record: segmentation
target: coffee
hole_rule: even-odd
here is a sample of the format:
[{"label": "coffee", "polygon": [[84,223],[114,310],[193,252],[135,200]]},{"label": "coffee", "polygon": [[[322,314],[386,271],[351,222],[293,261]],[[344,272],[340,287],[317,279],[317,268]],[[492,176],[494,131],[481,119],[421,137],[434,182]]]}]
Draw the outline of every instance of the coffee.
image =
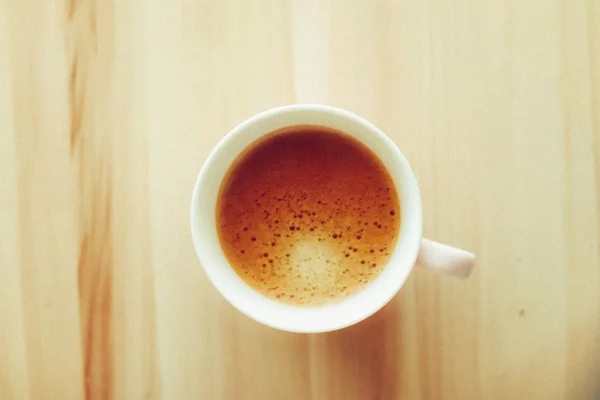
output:
[{"label": "coffee", "polygon": [[248,285],[266,297],[286,304],[314,306],[339,301],[360,291],[376,278],[385,267],[396,244],[400,226],[400,205],[395,186],[385,167],[371,150],[347,134],[324,127],[311,125],[289,127],[269,134],[253,144],[237,158],[227,172],[219,192],[216,215],[217,230],[222,249],[231,266]]}]

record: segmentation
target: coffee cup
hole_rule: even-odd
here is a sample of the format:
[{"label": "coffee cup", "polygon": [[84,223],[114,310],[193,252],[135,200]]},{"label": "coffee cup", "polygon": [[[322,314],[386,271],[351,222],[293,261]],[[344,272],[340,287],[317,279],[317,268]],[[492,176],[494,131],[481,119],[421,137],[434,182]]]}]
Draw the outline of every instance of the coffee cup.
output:
[{"label": "coffee cup", "polygon": [[[259,322],[274,328],[292,332],[311,333],[332,331],[358,323],[371,315],[388,303],[401,288],[417,263],[437,271],[467,279],[473,268],[475,257],[471,252],[422,238],[423,224],[421,197],[416,178],[409,164],[395,143],[372,123],[350,112],[329,106],[308,104],[283,106],[257,114],[237,126],[222,139],[211,152],[201,170],[193,191],[191,210],[191,228],[193,244],[201,264],[209,280],[227,301],[242,313]],[[270,134],[293,126],[319,126],[341,132],[364,145],[378,158],[389,174],[401,205],[399,230],[396,244],[380,274],[364,288],[341,301],[313,306],[297,306],[275,301],[254,290],[233,268],[222,247],[217,226],[217,207],[220,191],[227,173],[238,157],[255,143]]]}]

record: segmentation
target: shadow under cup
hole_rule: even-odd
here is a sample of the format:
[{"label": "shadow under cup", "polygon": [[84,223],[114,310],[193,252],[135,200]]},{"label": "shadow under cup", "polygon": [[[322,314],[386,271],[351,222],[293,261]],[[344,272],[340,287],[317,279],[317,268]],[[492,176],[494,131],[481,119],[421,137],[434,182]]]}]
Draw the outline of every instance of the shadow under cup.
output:
[{"label": "shadow under cup", "polygon": [[[295,332],[324,332],[338,329],[357,323],[383,307],[399,290],[410,273],[416,259],[422,234],[422,213],[419,189],[413,173],[407,161],[393,142],[375,126],[352,113],[331,107],[318,105],[292,105],[278,108],[258,114],[239,125],[220,141],[210,154],[199,175],[194,189],[191,208],[191,225],[193,242],[199,259],[209,279],[221,294],[238,310],[259,322],[278,329]],[[374,152],[386,168],[396,188],[401,206],[401,226],[396,246],[385,269],[364,289],[340,302],[314,307],[300,307],[288,305],[268,299],[248,286],[231,267],[221,248],[216,225],[216,207],[221,184],[229,168],[237,157],[251,144],[265,135],[283,128],[296,125],[319,125],[343,132],[353,137]]]}]

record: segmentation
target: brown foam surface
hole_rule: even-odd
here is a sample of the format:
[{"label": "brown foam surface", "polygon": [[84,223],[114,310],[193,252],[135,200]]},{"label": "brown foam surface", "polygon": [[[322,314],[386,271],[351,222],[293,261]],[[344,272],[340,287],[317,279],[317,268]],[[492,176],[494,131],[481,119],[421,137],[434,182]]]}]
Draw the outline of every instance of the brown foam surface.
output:
[{"label": "brown foam surface", "polygon": [[362,144],[346,135],[326,128],[311,126],[297,126],[273,133],[252,146],[234,162],[227,174],[220,191],[217,207],[217,228],[221,245],[229,262],[241,278],[250,286],[267,297],[287,304],[300,305],[320,305],[340,300],[362,289],[377,277],[385,266],[396,243],[400,224],[400,206],[394,185],[385,168],[374,154]]}]

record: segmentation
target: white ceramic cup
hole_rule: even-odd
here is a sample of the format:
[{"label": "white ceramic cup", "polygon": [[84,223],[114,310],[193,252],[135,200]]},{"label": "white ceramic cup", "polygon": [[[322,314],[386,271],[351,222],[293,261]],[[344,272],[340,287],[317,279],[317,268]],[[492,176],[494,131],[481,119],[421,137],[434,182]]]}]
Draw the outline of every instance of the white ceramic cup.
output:
[{"label": "white ceramic cup", "polygon": [[[324,105],[290,105],[273,109],[254,116],[240,124],[222,139],[212,151],[201,170],[194,188],[191,207],[191,232],[196,253],[209,279],[226,300],[243,313],[255,320],[271,327],[293,332],[324,332],[344,328],[365,319],[383,307],[402,287],[416,262],[456,276],[468,277],[473,267],[475,257],[471,253],[422,238],[422,210],[419,187],[409,164],[396,145],[378,128],[364,119],[350,112]],[[295,125],[316,125],[329,127],[353,136],[373,151],[385,165],[397,189],[401,207],[401,222],[399,239],[387,265],[380,275],[363,290],[338,303],[322,306],[308,307],[291,306],[268,299],[247,285],[231,267],[221,248],[217,233],[216,218],[216,207],[220,186],[228,169],[239,154],[248,146],[265,135],[281,128]]]}]

